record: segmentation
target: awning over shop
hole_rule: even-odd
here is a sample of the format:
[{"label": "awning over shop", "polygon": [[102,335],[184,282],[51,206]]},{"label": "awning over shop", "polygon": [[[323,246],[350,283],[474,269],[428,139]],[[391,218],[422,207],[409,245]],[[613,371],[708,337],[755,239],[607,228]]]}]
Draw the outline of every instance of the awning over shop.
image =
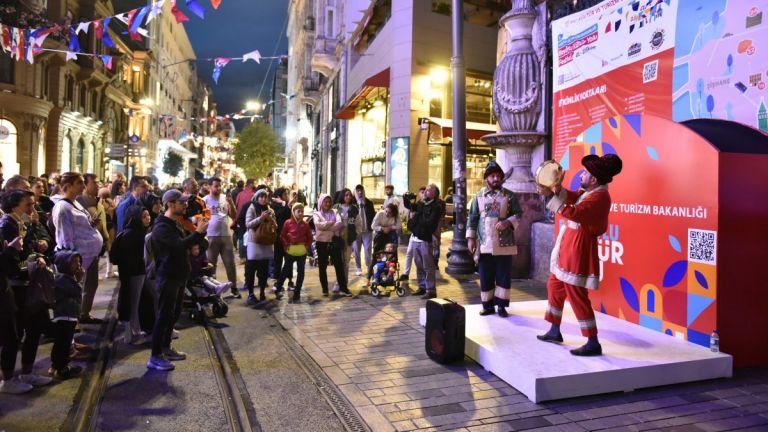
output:
[{"label": "awning over shop", "polygon": [[167,148],[180,156],[185,159],[197,158],[199,156],[195,153],[190,151],[184,147],[173,140],[166,139],[162,139],[158,141],[158,148]]},{"label": "awning over shop", "polygon": [[361,87],[337,112],[334,117],[338,119],[350,119],[354,118],[356,109],[375,88],[388,88],[390,81],[390,69],[386,67],[386,69],[366,79]]},{"label": "awning over shop", "polygon": [[[440,139],[452,136],[453,119],[449,119],[433,117],[427,117],[430,123],[430,135],[435,138]],[[497,131],[496,125],[476,122],[466,122],[466,130],[467,138],[475,140],[480,139],[482,136],[498,132]]]}]

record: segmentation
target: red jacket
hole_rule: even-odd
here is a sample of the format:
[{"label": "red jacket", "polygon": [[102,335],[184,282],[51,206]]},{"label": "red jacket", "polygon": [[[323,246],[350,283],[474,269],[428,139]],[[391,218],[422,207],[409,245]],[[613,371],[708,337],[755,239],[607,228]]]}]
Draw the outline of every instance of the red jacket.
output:
[{"label": "red jacket", "polygon": [[608,219],[611,201],[607,187],[601,186],[589,192],[574,192],[563,189],[560,196],[555,196],[546,206],[566,219],[561,227],[552,253],[551,264],[551,272],[560,280],[569,284],[590,289],[597,289],[600,276],[600,267],[598,251],[598,238],[608,229]]},{"label": "red jacket", "polygon": [[304,221],[298,222],[293,218],[291,218],[284,223],[281,233],[280,239],[286,251],[290,245],[304,244],[309,252],[313,241],[313,237],[311,229],[308,223]]}]

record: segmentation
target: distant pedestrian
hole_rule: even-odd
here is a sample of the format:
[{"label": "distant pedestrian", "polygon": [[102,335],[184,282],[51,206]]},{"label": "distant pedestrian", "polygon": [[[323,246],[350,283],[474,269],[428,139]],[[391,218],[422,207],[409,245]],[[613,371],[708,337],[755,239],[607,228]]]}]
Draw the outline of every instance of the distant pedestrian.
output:
[{"label": "distant pedestrian", "polygon": [[406,203],[409,213],[408,229],[412,232],[414,260],[416,265],[419,288],[418,294],[422,294],[424,299],[436,298],[435,269],[433,250],[433,235],[442,217],[442,209],[437,201],[439,191],[436,185],[432,184],[423,191],[423,200],[412,203]]},{"label": "distant pedestrian", "polygon": [[231,293],[234,298],[241,298],[237,286],[237,275],[231,226],[236,214],[235,204],[231,198],[222,193],[222,182],[220,178],[214,177],[209,180],[210,188],[210,193],[203,198],[206,206],[210,211],[211,217],[207,233],[209,244],[207,252],[208,260],[216,269],[220,255],[226,271],[227,278],[231,285]]},{"label": "distant pedestrian", "polygon": [[313,221],[315,229],[315,236],[318,259],[318,267],[323,296],[329,296],[329,291],[327,273],[327,266],[332,262],[341,295],[350,296],[344,271],[342,252],[344,248],[344,243],[341,233],[343,222],[340,216],[332,207],[332,199],[330,195],[321,194],[318,201],[318,208],[313,215]]},{"label": "distant pedestrian", "polygon": [[300,294],[303,284],[305,269],[306,258],[313,241],[313,237],[310,226],[304,218],[304,205],[300,203],[294,203],[292,209],[292,218],[286,221],[281,232],[280,240],[286,253],[284,266],[277,282],[277,287],[281,287],[292,271],[295,262],[297,269],[297,275],[291,302],[296,303],[300,302]]},{"label": "distant pedestrian", "polygon": [[[251,305],[266,301],[265,289],[267,285],[269,261],[274,257],[274,239],[269,244],[258,238],[258,229],[262,224],[274,225],[276,234],[276,224],[274,212],[269,207],[269,193],[265,188],[256,192],[246,214],[245,225],[247,229],[247,258],[245,272],[245,286],[249,293],[247,303]],[[254,292],[255,277],[258,277],[259,299],[255,299]]]},{"label": "distant pedestrian", "polygon": [[81,282],[86,274],[81,264],[81,257],[77,252],[69,250],[61,250],[56,253],[54,260],[57,271],[55,282],[55,302],[53,310],[53,327],[54,341],[51,353],[51,374],[55,377],[61,379],[69,379],[82,372],[82,367],[75,365],[70,365],[70,350],[80,309],[82,294]]}]

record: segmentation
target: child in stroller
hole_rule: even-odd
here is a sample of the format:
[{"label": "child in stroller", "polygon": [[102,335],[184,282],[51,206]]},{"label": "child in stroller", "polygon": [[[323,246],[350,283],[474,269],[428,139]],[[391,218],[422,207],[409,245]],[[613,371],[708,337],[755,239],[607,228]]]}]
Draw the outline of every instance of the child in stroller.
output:
[{"label": "child in stroller", "polygon": [[207,318],[207,313],[206,306],[211,305],[213,316],[217,318],[225,316],[228,311],[228,306],[221,298],[221,294],[231,289],[231,282],[220,282],[214,278],[214,267],[208,261],[205,253],[201,252],[201,245],[194,245],[190,251],[190,261],[192,269],[191,278],[186,288],[187,294],[191,302],[192,306],[190,313],[190,318],[203,324]]},{"label": "child in stroller", "polygon": [[405,293],[403,288],[401,288],[399,278],[399,266],[397,252],[397,244],[388,242],[383,250],[377,250],[375,253],[376,262],[372,265],[375,270],[370,288],[371,294],[375,297],[381,296],[381,288],[394,286],[398,296],[402,297]]}]

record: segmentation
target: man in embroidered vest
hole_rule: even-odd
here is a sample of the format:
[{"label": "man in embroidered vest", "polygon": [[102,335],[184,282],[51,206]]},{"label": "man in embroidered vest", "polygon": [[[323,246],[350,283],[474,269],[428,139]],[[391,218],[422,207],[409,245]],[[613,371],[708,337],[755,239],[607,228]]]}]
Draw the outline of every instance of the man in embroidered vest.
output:
[{"label": "man in embroidered vest", "polygon": [[490,161],[485,169],[484,176],[487,185],[477,193],[471,204],[466,235],[470,253],[474,254],[479,248],[479,267],[481,291],[482,310],[479,315],[490,315],[495,313],[494,306],[498,307],[499,316],[504,317],[509,316],[505,308],[509,305],[511,282],[512,255],[517,255],[514,232],[522,215],[522,210],[515,196],[510,190],[503,188],[504,172],[495,161]]},{"label": "man in embroidered vest", "polygon": [[581,189],[575,192],[563,188],[558,184],[550,189],[540,188],[544,196],[554,195],[547,205],[549,209],[561,215],[566,221],[561,228],[552,253],[550,265],[551,274],[547,283],[548,303],[545,319],[552,324],[548,333],[537,336],[540,341],[559,343],[563,341],[560,331],[564,302],[567,298],[573,309],[577,318],[583,335],[588,338],[587,344],[570,351],[575,356],[594,356],[603,354],[598,340],[595,317],[588,294],[588,289],[598,289],[599,277],[598,237],[606,232],[611,202],[607,184],[622,170],[622,161],[616,154],[608,154],[601,157],[590,155],[583,158],[581,162],[586,169],[581,175]]}]

